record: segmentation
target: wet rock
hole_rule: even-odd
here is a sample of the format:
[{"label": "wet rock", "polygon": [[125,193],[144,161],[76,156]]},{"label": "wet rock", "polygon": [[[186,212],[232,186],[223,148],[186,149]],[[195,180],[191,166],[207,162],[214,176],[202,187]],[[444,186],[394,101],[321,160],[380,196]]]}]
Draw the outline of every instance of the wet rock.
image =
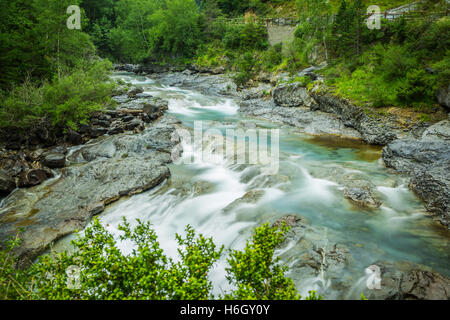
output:
[{"label": "wet rock", "polygon": [[119,125],[118,125],[114,127],[109,130],[108,133],[109,135],[113,135],[123,133],[124,131],[123,127]]},{"label": "wet rock", "polygon": [[424,200],[428,211],[438,216],[438,220],[445,226],[450,226],[450,220],[450,142],[440,139],[438,140],[423,141],[411,140],[395,140],[383,149],[383,160],[386,165],[400,172],[411,175],[410,187],[418,196]]},{"label": "wet rock", "polygon": [[6,196],[12,192],[16,187],[16,183],[13,177],[9,175],[5,172],[2,170],[0,170],[0,196]]},{"label": "wet rock", "polygon": [[35,186],[40,184],[49,178],[51,178],[54,176],[52,172],[48,170],[40,169],[33,169],[25,171],[21,174],[19,178],[18,185],[21,188],[25,188]]},{"label": "wet rock", "polygon": [[436,272],[432,271],[426,267],[407,262],[392,262],[380,261],[373,264],[379,267],[381,272],[381,289],[366,290],[365,295],[368,299],[381,300],[446,300],[450,299],[450,279]]},{"label": "wet rock", "polygon": [[291,228],[287,235],[287,240],[280,249],[288,246],[293,248],[285,253],[281,258],[291,264],[290,272],[289,276],[301,287],[315,287],[319,294],[326,294],[330,284],[336,290],[347,290],[351,285],[344,276],[351,259],[350,250],[344,245],[331,242],[328,238],[330,231],[326,228],[311,226],[306,219],[299,215],[289,215],[277,220],[274,225],[284,222],[288,222]]},{"label": "wet rock", "polygon": [[420,171],[411,178],[409,186],[419,197],[425,201],[425,205],[428,211],[434,213],[442,224],[446,226],[450,226],[450,161],[444,163],[440,163],[424,171]]},{"label": "wet rock", "polygon": [[222,210],[225,212],[229,212],[234,210],[245,204],[253,204],[257,202],[264,196],[265,192],[264,190],[252,190],[248,192],[245,195],[238,199],[234,201]]},{"label": "wet rock", "polygon": [[238,96],[237,86],[230,77],[221,74],[217,75],[195,74],[184,74],[180,72],[175,72],[162,75],[159,79],[160,82],[167,85],[176,86],[183,88],[192,88],[197,90],[205,94],[215,95],[230,96]]},{"label": "wet rock", "polygon": [[89,134],[92,138],[96,138],[104,135],[108,133],[108,129],[103,127],[94,126],[89,129]]},{"label": "wet rock", "polygon": [[127,130],[131,131],[140,126],[143,126],[142,122],[140,120],[136,119],[133,120],[125,124],[125,130]]},{"label": "wet rock", "polygon": [[63,168],[65,165],[66,158],[64,154],[62,153],[52,153],[54,152],[47,154],[44,157],[44,162],[43,160],[44,165],[50,168]]},{"label": "wet rock", "polygon": [[363,188],[354,187],[348,188],[348,187],[344,189],[344,197],[350,200],[354,203],[360,206],[370,208],[378,208],[382,205],[381,201],[375,199],[372,195],[371,191],[367,189]]},{"label": "wet rock", "polygon": [[122,120],[124,122],[129,122],[135,119],[134,118],[132,115],[127,115],[123,117]]},{"label": "wet rock", "polygon": [[272,228],[278,228],[284,225],[291,227],[292,227],[298,224],[302,219],[300,216],[292,215],[288,215],[279,219],[275,222],[272,224]]},{"label": "wet rock", "polygon": [[139,87],[132,87],[128,92],[127,94],[129,98],[137,97],[136,96],[136,95],[144,92],[143,88]]},{"label": "wet rock", "polygon": [[296,108],[276,106],[275,102],[257,99],[255,100],[240,101],[239,105],[240,107],[239,111],[243,114],[276,122],[284,123],[297,128],[308,134],[315,135],[333,135],[351,138],[360,139],[361,135],[355,130],[346,126],[339,118],[338,116],[328,113],[315,111],[314,112],[305,107],[296,107]]},{"label": "wet rock", "polygon": [[298,107],[302,106],[311,107],[314,103],[314,101],[309,94],[307,88],[298,83],[294,83],[290,84],[282,84],[276,87],[273,91],[272,95],[275,103],[280,106],[287,107]]}]

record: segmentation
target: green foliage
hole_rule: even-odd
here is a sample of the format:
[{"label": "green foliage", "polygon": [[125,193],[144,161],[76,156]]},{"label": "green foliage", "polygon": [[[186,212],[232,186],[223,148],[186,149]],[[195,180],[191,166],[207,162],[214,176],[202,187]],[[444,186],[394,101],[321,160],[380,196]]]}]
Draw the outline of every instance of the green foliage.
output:
[{"label": "green foliage", "polygon": [[115,86],[109,75],[111,63],[107,61],[84,64],[75,71],[60,78],[56,77],[50,82],[46,82],[39,86],[29,80],[21,85],[13,88],[11,92],[4,97],[0,103],[0,127],[7,127],[28,128],[40,122],[50,121],[54,126],[62,129],[69,128],[76,129],[77,124],[85,122],[92,112],[96,111],[111,103],[110,97]]},{"label": "green foliage", "polygon": [[283,267],[278,264],[279,259],[274,257],[274,252],[277,247],[283,243],[285,239],[285,235],[288,230],[286,226],[279,228],[271,228],[268,223],[255,230],[252,241],[248,241],[244,251],[233,250],[227,260],[230,266],[227,270],[227,278],[230,283],[234,284],[238,289],[225,297],[229,299],[254,300],[296,300],[300,298],[291,279],[284,277],[288,267]]},{"label": "green foliage", "polygon": [[236,65],[238,72],[235,76],[234,79],[235,83],[239,86],[246,84],[249,80],[253,78],[255,74],[255,58],[253,53],[251,52],[246,52],[241,56],[239,57],[236,63]]},{"label": "green foliage", "polygon": [[0,72],[2,76],[0,80],[0,89],[9,90],[12,86],[23,82],[26,77],[39,80],[50,78],[55,74],[59,75],[70,70],[86,57],[94,54],[95,49],[87,34],[78,30],[69,30],[66,26],[67,15],[66,10],[69,5],[78,5],[80,0],[63,0],[59,1],[49,0],[16,0],[14,1],[1,1],[1,8],[0,18],[2,22],[0,26]]},{"label": "green foliage", "polygon": [[[117,239],[102,226],[97,219],[73,242],[74,249],[72,253],[51,253],[40,257],[36,263],[24,270],[15,270],[17,259],[8,252],[20,243],[16,240],[8,243],[8,251],[0,251],[0,299],[79,300],[107,300],[111,299],[144,300],[194,300],[213,299],[212,284],[208,277],[209,272],[222,255],[223,248],[217,248],[212,239],[198,234],[188,225],[183,236],[177,234],[179,262],[175,262],[171,259],[166,257],[157,240],[156,234],[149,223],[138,221],[133,229],[124,217],[119,229],[122,233]],[[300,299],[292,280],[285,277],[286,267],[282,267],[275,256],[275,250],[284,240],[287,227],[273,228],[266,224],[255,230],[252,240],[248,242],[244,251],[232,250],[228,259],[227,278],[237,289],[224,294],[223,299]],[[131,253],[125,254],[118,247],[119,240],[133,246]],[[311,291],[308,300],[318,300],[323,298]],[[74,269],[78,278],[74,277]]]},{"label": "green foliage", "polygon": [[18,238],[9,240],[4,246],[4,250],[0,250],[0,300],[10,300],[29,299],[31,296],[31,289],[24,284],[27,282],[27,274],[22,270],[16,268],[17,259],[12,252],[15,248],[19,246],[21,242]]}]

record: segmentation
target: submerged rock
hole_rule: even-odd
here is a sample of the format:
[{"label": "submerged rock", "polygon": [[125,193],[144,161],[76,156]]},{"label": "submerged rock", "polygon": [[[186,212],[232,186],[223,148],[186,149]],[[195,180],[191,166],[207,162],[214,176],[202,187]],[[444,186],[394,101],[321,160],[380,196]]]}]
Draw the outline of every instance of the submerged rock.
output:
[{"label": "submerged rock", "polygon": [[382,203],[378,200],[373,197],[372,193],[369,189],[357,187],[353,187],[349,188],[348,187],[344,189],[344,196],[356,204],[363,207],[374,208],[376,208],[375,209],[380,207]]},{"label": "submerged rock", "polygon": [[439,139],[430,141],[424,140],[395,140],[383,149],[383,159],[385,164],[399,172],[408,174],[412,176],[409,186],[418,196],[424,200],[428,211],[433,213],[438,216],[438,219],[443,225],[450,226],[450,143],[445,140]]}]

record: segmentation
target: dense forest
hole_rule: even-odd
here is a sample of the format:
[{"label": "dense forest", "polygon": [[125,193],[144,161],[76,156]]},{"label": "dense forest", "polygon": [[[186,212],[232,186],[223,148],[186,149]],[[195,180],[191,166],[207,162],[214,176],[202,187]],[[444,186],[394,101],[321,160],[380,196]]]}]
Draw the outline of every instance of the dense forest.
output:
[{"label": "dense forest", "polygon": [[[244,85],[260,71],[276,72],[287,71],[294,73],[312,64],[327,60],[329,66],[325,71],[328,83],[338,94],[362,103],[370,103],[376,106],[414,106],[422,109],[435,103],[435,90],[449,83],[449,17],[436,19],[431,15],[412,20],[398,19],[383,22],[380,30],[363,28],[366,5],[364,1],[296,1],[168,0],[162,1],[144,0],[49,1],[45,0],[2,1],[2,24],[0,28],[0,58],[2,99],[0,126],[5,127],[12,125],[24,128],[47,117],[56,127],[74,127],[91,112],[108,104],[108,93],[113,87],[102,79],[110,65],[99,57],[122,63],[195,64],[208,67],[223,66],[234,73],[237,84]],[[295,40],[287,46],[268,46],[266,28],[257,24],[232,24],[226,18],[238,16],[250,11],[263,17],[275,12],[275,8],[286,6],[301,22],[295,33]],[[82,30],[71,30],[65,27],[67,6],[76,3],[83,9]],[[424,11],[441,12],[446,9],[445,1],[427,0],[422,5]],[[388,1],[391,7],[406,1]]]}]

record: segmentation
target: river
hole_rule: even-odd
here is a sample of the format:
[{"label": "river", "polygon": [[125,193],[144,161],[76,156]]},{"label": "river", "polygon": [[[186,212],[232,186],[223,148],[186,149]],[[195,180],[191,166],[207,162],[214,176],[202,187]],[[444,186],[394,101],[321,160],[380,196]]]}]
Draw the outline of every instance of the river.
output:
[{"label": "river", "polygon": [[[258,165],[235,165],[222,160],[212,163],[199,161],[191,164],[170,164],[172,178],[154,190],[122,200],[109,206],[98,218],[109,231],[118,234],[117,227],[123,216],[133,222],[136,218],[151,222],[167,255],[177,258],[175,233],[182,234],[188,223],[199,232],[214,238],[215,243],[234,249],[242,249],[254,228],[268,221],[272,223],[278,219],[289,214],[297,214],[307,219],[320,236],[317,242],[326,247],[338,242],[348,248],[351,257],[341,276],[351,285],[344,292],[337,289],[326,272],[318,277],[307,279],[295,273],[294,267],[299,260],[298,249],[295,243],[290,244],[277,252],[282,263],[292,268],[288,276],[292,276],[299,291],[303,295],[313,288],[329,299],[343,299],[360,298],[366,268],[377,260],[408,261],[424,265],[450,277],[450,256],[448,232],[426,214],[423,204],[408,188],[406,178],[389,172],[380,161],[381,149],[350,140],[305,135],[294,128],[275,123],[241,117],[236,102],[231,98],[208,96],[195,91],[165,86],[150,78],[124,73],[115,73],[116,77],[143,87],[146,93],[169,100],[169,113],[181,120],[186,127],[194,128],[194,121],[202,121],[203,129],[252,128],[279,129],[280,166],[278,174],[271,176],[263,175]],[[337,173],[354,175],[372,183],[383,204],[377,209],[365,209],[354,205],[344,198],[342,185],[333,178]],[[225,256],[214,268],[210,276],[214,284],[214,293],[219,294],[229,289],[225,277]],[[227,206],[254,189],[265,191],[263,197],[253,203],[249,203],[223,211]],[[59,242],[59,247],[74,237],[70,236]],[[130,250],[127,243],[120,243],[124,251]],[[194,154],[199,151],[187,146]]]}]

